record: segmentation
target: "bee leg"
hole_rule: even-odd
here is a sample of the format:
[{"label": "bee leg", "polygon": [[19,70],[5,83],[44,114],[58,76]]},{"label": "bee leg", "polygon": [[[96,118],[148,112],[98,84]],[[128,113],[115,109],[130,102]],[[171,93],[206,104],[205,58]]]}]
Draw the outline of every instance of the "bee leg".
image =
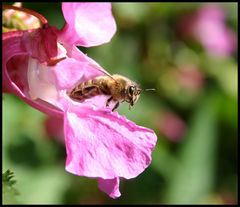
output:
[{"label": "bee leg", "polygon": [[119,103],[118,101],[114,107],[113,107],[112,111],[113,111],[118,108],[119,104]]},{"label": "bee leg", "polygon": [[131,108],[134,104],[132,100],[129,105],[129,110],[131,110]]},{"label": "bee leg", "polygon": [[129,104],[129,110],[131,110],[131,104]]},{"label": "bee leg", "polygon": [[109,104],[113,98],[112,96],[107,100],[106,105],[107,108],[109,105]]}]

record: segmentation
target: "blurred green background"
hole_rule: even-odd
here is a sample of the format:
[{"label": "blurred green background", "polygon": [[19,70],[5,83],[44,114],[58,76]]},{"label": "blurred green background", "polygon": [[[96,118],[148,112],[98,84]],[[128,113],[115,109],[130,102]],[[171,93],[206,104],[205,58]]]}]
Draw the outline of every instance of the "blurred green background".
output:
[{"label": "blurred green background", "polygon": [[[122,104],[118,111],[129,119],[140,125],[153,129],[159,138],[152,156],[152,164],[140,175],[134,179],[121,181],[120,188],[122,195],[119,199],[113,200],[98,189],[96,180],[70,174],[65,171],[65,147],[59,138],[48,135],[45,125],[46,116],[12,95],[3,94],[3,173],[8,169],[14,172],[16,181],[15,188],[20,192],[15,201],[7,201],[23,204],[164,204],[237,204],[237,198],[237,73],[237,47],[231,54],[223,56],[210,54],[201,41],[185,38],[184,33],[189,31],[183,27],[179,29],[179,23],[186,14],[195,13],[202,8],[203,3],[113,3],[113,12],[117,25],[117,32],[110,43],[101,46],[89,48],[79,48],[111,73],[118,73],[124,75],[141,84],[142,88],[155,88],[156,91],[143,92],[138,102],[130,112],[127,104]],[[64,24],[60,3],[23,3],[24,7],[35,10],[44,15],[48,19],[50,24],[61,28]],[[226,19],[221,22],[227,28],[237,34],[237,3],[222,3],[218,5],[225,14]]]}]

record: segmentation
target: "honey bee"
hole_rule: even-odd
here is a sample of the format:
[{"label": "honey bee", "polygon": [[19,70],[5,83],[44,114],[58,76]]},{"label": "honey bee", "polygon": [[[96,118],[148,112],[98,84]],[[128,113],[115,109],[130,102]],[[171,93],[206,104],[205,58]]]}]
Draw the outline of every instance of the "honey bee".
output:
[{"label": "honey bee", "polygon": [[107,95],[111,97],[106,101],[106,107],[108,107],[110,102],[112,101],[116,102],[115,106],[112,108],[112,112],[118,108],[120,102],[125,102],[129,103],[129,109],[136,103],[141,94],[142,90],[138,84],[123,76],[118,74],[110,75],[106,74],[106,75],[99,76],[93,79],[81,83],[74,88],[72,89],[70,93],[68,93],[69,97],[73,99],[74,100],[81,101],[85,101],[83,100],[88,99],[98,95]]}]

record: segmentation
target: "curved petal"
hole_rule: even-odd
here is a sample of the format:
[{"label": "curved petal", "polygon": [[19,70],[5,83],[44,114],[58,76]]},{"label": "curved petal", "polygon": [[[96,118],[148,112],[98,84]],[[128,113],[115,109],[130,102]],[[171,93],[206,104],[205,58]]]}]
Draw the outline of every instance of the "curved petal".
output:
[{"label": "curved petal", "polygon": [[[71,52],[72,59],[71,57],[67,57],[63,60],[54,66],[48,66],[44,64],[39,63],[37,59],[29,58],[28,69],[28,74],[27,72],[28,79],[29,91],[27,91],[32,99],[40,99],[52,104],[63,110],[68,106],[68,102],[73,101],[65,93],[70,90],[81,82],[84,82],[97,76],[103,74],[103,69],[99,69],[99,65],[94,64],[94,61],[89,58],[78,50],[79,51]],[[59,47],[59,53],[63,54],[64,47]],[[65,97],[61,99],[60,97]],[[68,50],[68,54],[70,53]],[[77,59],[73,58],[76,57]]]},{"label": "curved petal", "polygon": [[121,194],[119,190],[119,185],[120,181],[118,177],[117,178],[111,179],[103,179],[99,178],[98,181],[98,185],[100,190],[104,191],[106,193],[112,198],[117,198],[121,196]]},{"label": "curved petal", "polygon": [[35,108],[47,114],[52,115],[61,116],[62,112],[58,109],[46,102],[41,100],[34,101],[29,97],[27,93],[29,89],[27,78],[27,72],[29,56],[30,51],[27,50],[24,41],[22,40],[23,36],[26,32],[20,31],[15,32],[10,32],[2,34],[2,44],[3,42],[2,49],[3,52],[2,57],[2,68],[3,92],[13,93],[22,99],[30,105]]},{"label": "curved petal", "polygon": [[138,176],[151,163],[151,154],[157,140],[155,133],[152,130],[136,125],[132,122],[121,116],[116,112],[113,113],[109,110],[95,110],[86,105],[82,104],[82,107],[77,106],[70,104],[68,109],[65,113],[64,120],[64,127],[65,141],[67,153],[66,170],[76,175],[92,177],[98,177],[104,179],[112,179],[118,177],[123,177],[129,179]]},{"label": "curved petal", "polygon": [[68,56],[75,59],[76,60],[82,62],[88,62],[88,64],[92,69],[94,72],[94,76],[96,72],[97,73],[99,73],[96,75],[102,75],[104,74],[110,76],[112,75],[110,74],[95,61],[91,58],[87,56],[87,55],[83,53],[75,46],[71,46],[67,44],[63,44],[65,49],[66,49],[67,53]]},{"label": "curved petal", "polygon": [[7,91],[16,90],[16,88],[9,79],[9,72],[6,67],[8,61],[16,56],[27,56],[29,55],[37,59],[41,62],[48,61],[51,57],[55,57],[57,54],[57,47],[56,36],[53,29],[46,27],[47,28],[28,31],[23,31],[7,32],[2,34],[2,44],[3,42],[2,49],[3,53],[2,57],[2,61],[3,70],[2,68],[3,82],[3,91]]},{"label": "curved petal", "polygon": [[100,75],[102,75],[107,72],[99,65],[93,60],[84,54],[78,49],[75,47],[71,47],[73,48],[66,48],[68,57],[64,60],[60,62],[55,66],[51,69],[55,74],[56,79],[57,83],[56,82],[57,87],[59,90],[68,89],[73,87],[77,84],[88,80]]},{"label": "curved petal", "polygon": [[2,52],[3,50],[2,57],[2,77],[3,85],[2,83],[3,88],[3,92],[12,92],[17,89],[16,88],[12,83],[8,74],[7,68],[7,64],[10,59],[15,56],[22,55],[26,55],[27,53],[24,48],[21,47],[21,38],[23,34],[23,32],[19,31],[16,32],[12,32],[4,33],[2,35]]},{"label": "curved petal", "polygon": [[26,50],[30,53],[32,57],[37,59],[41,62],[49,61],[50,58],[56,57],[58,53],[56,28],[47,25],[43,28],[37,29],[38,30],[33,30],[33,32],[25,32],[22,39],[22,43],[26,48]]},{"label": "curved petal", "polygon": [[116,31],[116,24],[111,11],[111,3],[62,3],[62,9],[64,17],[66,21],[66,24],[62,30],[59,34],[59,40],[62,42],[67,43],[71,45],[76,45],[88,47],[100,45],[109,42]]}]

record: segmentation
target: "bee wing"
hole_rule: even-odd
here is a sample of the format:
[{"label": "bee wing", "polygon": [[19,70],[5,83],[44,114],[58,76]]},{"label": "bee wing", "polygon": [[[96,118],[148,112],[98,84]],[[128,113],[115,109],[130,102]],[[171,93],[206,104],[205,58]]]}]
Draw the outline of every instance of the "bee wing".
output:
[{"label": "bee wing", "polygon": [[90,66],[91,66],[98,70],[102,72],[106,75],[113,79],[114,80],[115,80],[112,76],[112,75],[108,73],[108,72],[98,65],[91,63],[90,62]]}]

